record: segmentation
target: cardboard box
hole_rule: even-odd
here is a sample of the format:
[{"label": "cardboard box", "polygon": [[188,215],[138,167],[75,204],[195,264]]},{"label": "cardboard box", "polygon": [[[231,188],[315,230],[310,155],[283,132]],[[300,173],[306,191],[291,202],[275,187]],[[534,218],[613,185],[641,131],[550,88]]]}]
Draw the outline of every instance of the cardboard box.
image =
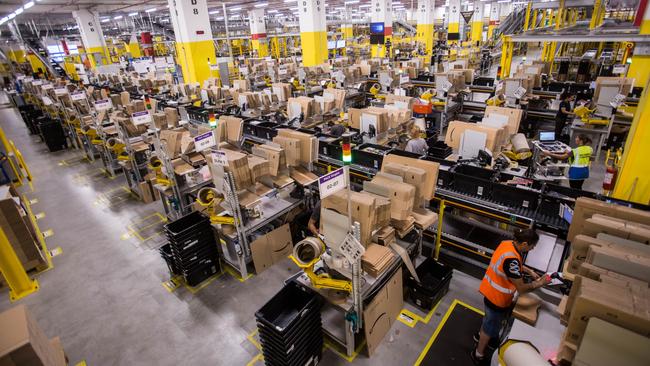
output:
[{"label": "cardboard box", "polygon": [[507,131],[508,137],[518,133],[519,128],[523,114],[523,109],[519,109],[503,107],[491,106],[487,106],[485,112],[485,116],[488,117],[494,114],[503,115],[508,117],[507,127]]},{"label": "cardboard box", "polygon": [[650,253],[650,247],[640,243],[636,245],[634,242],[626,242],[616,243],[591,237],[586,235],[577,235],[571,244],[571,251],[567,263],[567,270],[569,273],[578,274],[580,266],[587,258],[587,256],[590,246],[615,248],[626,248],[638,254]]},{"label": "cardboard box", "polygon": [[601,268],[589,263],[581,263],[579,269],[578,274],[580,277],[587,278],[592,280],[609,284],[618,287],[634,287],[640,289],[645,288],[649,288],[650,284],[647,282],[621,274],[617,272]]},{"label": "cardboard box", "polygon": [[[388,190],[388,197],[391,202],[391,219],[396,220],[405,220],[409,217],[412,210],[415,194],[415,186],[392,179],[384,173],[379,173],[371,180],[371,184],[381,186]],[[367,189],[365,184],[363,189]]]},{"label": "cardboard box", "polygon": [[130,102],[130,94],[128,91],[125,91],[121,92],[119,96],[120,96],[121,104],[124,106],[128,105]]},{"label": "cardboard box", "polygon": [[263,176],[269,175],[269,160],[253,155],[248,155],[248,165],[252,175],[252,179],[255,181],[259,180]]},{"label": "cardboard box", "polygon": [[586,262],[605,269],[615,271],[621,274],[646,282],[650,282],[650,257],[638,255],[630,253],[623,249],[619,249],[607,247],[590,246],[587,256]]},{"label": "cardboard box", "polygon": [[569,342],[579,345],[590,317],[595,317],[638,333],[646,337],[650,337],[650,315],[648,302],[649,292],[638,293],[629,288],[622,289],[592,281],[583,281],[575,296],[568,323],[566,337]]},{"label": "cardboard box", "polygon": [[650,229],[638,223],[630,222],[599,214],[595,214],[590,218],[586,219],[585,222],[582,233],[594,237],[601,233],[634,241],[645,244],[650,244]]},{"label": "cardboard box", "polygon": [[65,353],[59,337],[55,337],[50,340],[50,345],[53,351],[53,359],[56,366],[67,366],[67,357]]},{"label": "cardboard box", "polygon": [[259,237],[250,244],[255,270],[258,275],[271,266],[291,254],[293,250],[293,244],[289,225],[288,223],[264,235]]},{"label": "cardboard box", "polygon": [[402,270],[400,268],[391,278],[385,286],[377,293],[373,299],[363,310],[364,333],[366,338],[366,343],[369,357],[373,355],[377,348],[381,343],[385,335],[389,332],[391,327],[396,320],[403,306]]},{"label": "cardboard box", "polygon": [[421,191],[420,188],[426,177],[426,173],[423,169],[415,167],[410,167],[405,165],[393,163],[387,163],[384,172],[402,177],[404,183],[412,184],[416,189],[415,196],[414,207],[417,207],[419,202],[426,200]]},{"label": "cardboard box", "polygon": [[309,163],[314,162],[318,159],[318,139],[313,135],[306,133],[288,129],[278,129],[278,136],[292,138],[300,140],[300,163],[305,164]]},{"label": "cardboard box", "polygon": [[9,309],[0,314],[0,327],[3,331],[0,334],[0,365],[56,366],[61,365],[57,361],[59,358],[43,331],[26,307],[23,304]]},{"label": "cardboard box", "polygon": [[35,231],[30,220],[20,205],[20,198],[13,196],[10,186],[0,186],[0,227],[3,231],[11,244],[17,256],[25,270],[31,270],[40,265],[45,263],[45,259],[41,251],[35,235]]},{"label": "cardboard box", "polygon": [[163,111],[164,111],[167,121],[168,126],[177,127],[179,119],[177,108],[165,107]]},{"label": "cardboard box", "polygon": [[284,149],[273,146],[267,144],[254,146],[253,145],[252,150],[253,154],[266,158],[269,162],[269,174],[274,177],[278,176],[281,170],[286,169],[287,164]]},{"label": "cardboard box", "polygon": [[[366,246],[371,242],[372,233],[375,228],[374,216],[374,212],[376,208],[375,198],[373,196],[363,192],[351,192],[352,218],[353,222],[359,222],[361,229],[361,244]],[[340,214],[347,215],[348,210],[347,191],[343,190],[329,196],[321,201],[321,210],[331,209]]]},{"label": "cardboard box", "polygon": [[139,183],[139,189],[141,193],[141,198],[144,203],[149,203],[154,201],[153,192],[151,191],[151,187],[149,182],[148,181],[144,181]]},{"label": "cardboard box", "polygon": [[595,214],[600,214],[628,221],[639,223],[645,225],[650,225],[650,212],[640,210],[602,201],[584,197],[579,197],[576,201],[573,218],[569,230],[567,237],[567,241],[572,241],[575,236],[583,233],[584,225],[587,219],[592,217]]},{"label": "cardboard box", "polygon": [[411,158],[393,154],[388,155],[384,156],[381,171],[385,173],[384,166],[385,165],[393,163],[421,169],[425,171],[426,176],[424,180],[420,183],[418,187],[421,194],[426,200],[433,199],[437,182],[439,163]]},{"label": "cardboard box", "polygon": [[155,127],[159,128],[159,129],[163,130],[168,128],[167,119],[165,113],[154,113],[153,116],[153,120]]},{"label": "cardboard box", "polygon": [[445,143],[454,149],[458,151],[461,141],[461,137],[466,130],[471,130],[484,133],[486,134],[486,147],[495,154],[500,151],[504,141],[503,141],[505,134],[505,128],[495,128],[475,123],[471,123],[459,121],[450,121],[445,138]]},{"label": "cardboard box", "polygon": [[301,141],[297,139],[288,137],[280,136],[276,136],[273,138],[273,142],[281,146],[284,151],[287,166],[300,166],[301,145]]}]

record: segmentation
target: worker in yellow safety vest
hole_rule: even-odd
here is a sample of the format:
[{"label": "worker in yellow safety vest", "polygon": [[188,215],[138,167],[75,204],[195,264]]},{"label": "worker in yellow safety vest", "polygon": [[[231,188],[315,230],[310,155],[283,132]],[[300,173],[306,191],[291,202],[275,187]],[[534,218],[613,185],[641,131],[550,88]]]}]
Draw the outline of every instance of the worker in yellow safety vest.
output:
[{"label": "worker in yellow safety vest", "polygon": [[[478,290],[484,297],[485,313],[479,333],[474,335],[474,339],[478,344],[471,354],[472,361],[477,365],[490,364],[485,350],[492,339],[499,341],[501,331],[509,319],[513,308],[515,295],[530,292],[549,283],[550,279],[548,275],[540,276],[531,269],[523,265],[522,255],[533,249],[540,238],[534,229],[522,229],[515,232],[514,240],[502,241],[492,255],[491,260]],[[523,273],[527,273],[533,278],[533,282],[525,283],[523,277]]]},{"label": "worker in yellow safety vest", "polygon": [[570,165],[568,175],[570,187],[576,189],[582,189],[584,182],[589,176],[589,168],[591,157],[593,153],[593,148],[591,147],[592,141],[586,134],[580,134],[575,138],[576,148],[561,154],[553,153],[544,151],[543,154],[559,160],[568,160]]}]

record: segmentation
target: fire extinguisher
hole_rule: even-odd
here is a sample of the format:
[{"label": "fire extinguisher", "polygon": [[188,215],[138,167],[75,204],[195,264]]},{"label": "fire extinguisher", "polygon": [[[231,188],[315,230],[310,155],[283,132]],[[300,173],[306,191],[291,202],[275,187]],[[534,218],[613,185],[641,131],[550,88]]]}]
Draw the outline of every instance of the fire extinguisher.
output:
[{"label": "fire extinguisher", "polygon": [[603,190],[608,191],[612,191],[614,188],[616,181],[618,172],[618,168],[614,165],[608,165],[604,176],[603,185]]}]

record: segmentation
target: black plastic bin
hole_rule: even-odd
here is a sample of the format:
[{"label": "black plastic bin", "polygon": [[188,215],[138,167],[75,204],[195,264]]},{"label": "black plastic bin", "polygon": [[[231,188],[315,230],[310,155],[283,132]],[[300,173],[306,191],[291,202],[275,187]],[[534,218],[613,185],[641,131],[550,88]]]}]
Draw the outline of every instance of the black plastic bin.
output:
[{"label": "black plastic bin", "polygon": [[432,309],[448,291],[453,272],[452,268],[431,258],[427,258],[416,268],[416,272],[420,280],[419,284],[411,274],[408,275],[406,283],[408,290],[410,300],[417,306],[427,311]]},{"label": "black plastic bin", "polygon": [[164,228],[169,237],[174,238],[179,238],[186,234],[190,234],[195,230],[197,226],[204,225],[210,220],[198,211],[194,211],[189,214],[184,216],[179,219],[165,225],[164,224]]},{"label": "black plastic bin", "polygon": [[181,274],[181,273],[177,266],[175,265],[172,251],[171,246],[172,245],[168,243],[160,247],[159,251],[161,255],[161,256],[165,261],[168,267],[171,276],[177,275]]},{"label": "black plastic bin", "polygon": [[352,159],[355,164],[375,169],[381,169],[384,156],[393,149],[385,146],[368,143],[364,143],[352,149]]}]

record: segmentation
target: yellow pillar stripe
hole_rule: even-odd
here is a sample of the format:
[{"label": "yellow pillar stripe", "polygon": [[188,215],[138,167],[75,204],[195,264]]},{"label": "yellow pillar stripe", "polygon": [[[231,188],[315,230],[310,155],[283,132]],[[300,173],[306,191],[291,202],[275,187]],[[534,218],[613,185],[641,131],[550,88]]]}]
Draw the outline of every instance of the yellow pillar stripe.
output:
[{"label": "yellow pillar stripe", "polygon": [[307,67],[319,65],[323,63],[327,60],[328,53],[327,44],[327,35],[326,31],[318,31],[314,32],[300,32],[301,41],[303,65]]},{"label": "yellow pillar stripe", "polygon": [[434,24],[417,24],[417,40],[425,45],[426,55],[431,55],[433,50],[434,38]]},{"label": "yellow pillar stripe", "polygon": [[471,38],[472,42],[480,42],[482,39],[482,33],[484,24],[482,20],[482,18],[480,21],[476,21],[472,22],[471,27]]},{"label": "yellow pillar stripe", "polygon": [[212,76],[208,62],[208,58],[211,63],[215,63],[216,58],[213,40],[205,40],[207,41],[189,42],[182,42],[176,43],[177,57],[177,61],[181,66],[185,82],[196,82],[201,83]]},{"label": "yellow pillar stripe", "polygon": [[257,40],[251,40],[252,49],[257,51],[258,58],[259,57],[264,57],[269,56],[269,52],[268,43],[264,40],[255,39]]}]

